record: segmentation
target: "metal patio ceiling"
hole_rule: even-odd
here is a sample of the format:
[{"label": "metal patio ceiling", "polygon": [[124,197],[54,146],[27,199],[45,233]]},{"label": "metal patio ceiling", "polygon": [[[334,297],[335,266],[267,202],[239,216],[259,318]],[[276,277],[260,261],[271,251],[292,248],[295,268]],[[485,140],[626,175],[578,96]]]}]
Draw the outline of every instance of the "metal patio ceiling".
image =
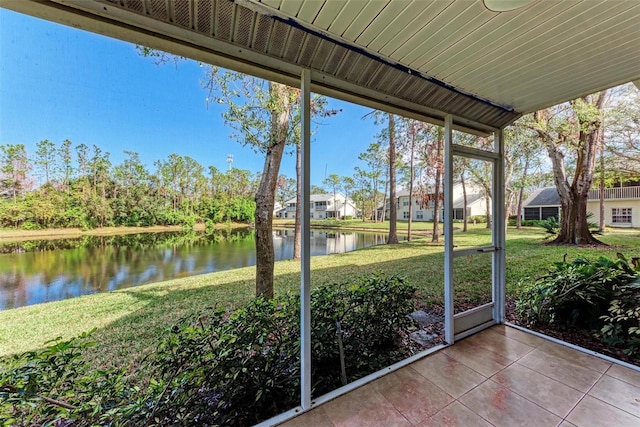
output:
[{"label": "metal patio ceiling", "polygon": [[437,122],[452,113],[455,127],[476,133],[485,133],[510,123],[522,114],[640,78],[640,1],[537,0],[520,9],[499,13],[488,10],[482,0],[235,0],[2,0],[3,7],[197,59],[295,85],[302,68],[312,69],[313,91]]}]

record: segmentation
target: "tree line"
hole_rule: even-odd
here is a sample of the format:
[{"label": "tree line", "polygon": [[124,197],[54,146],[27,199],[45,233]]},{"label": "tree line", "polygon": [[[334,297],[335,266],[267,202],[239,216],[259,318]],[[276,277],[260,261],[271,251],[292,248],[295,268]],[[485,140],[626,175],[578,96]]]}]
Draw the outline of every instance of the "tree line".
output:
[{"label": "tree line", "polygon": [[255,195],[259,176],[249,171],[234,168],[222,172],[213,166],[205,167],[191,157],[174,154],[155,162],[153,170],[149,170],[141,161],[137,152],[125,150],[125,159],[119,164],[112,164],[109,153],[95,145],[91,148],[84,144],[74,144],[68,139],[57,145],[49,140],[38,141],[35,153],[31,157],[23,144],[0,144],[0,226],[29,229],[80,227],[84,229],[109,226],[194,225],[197,221],[212,224],[223,222],[252,222],[255,210]]}]

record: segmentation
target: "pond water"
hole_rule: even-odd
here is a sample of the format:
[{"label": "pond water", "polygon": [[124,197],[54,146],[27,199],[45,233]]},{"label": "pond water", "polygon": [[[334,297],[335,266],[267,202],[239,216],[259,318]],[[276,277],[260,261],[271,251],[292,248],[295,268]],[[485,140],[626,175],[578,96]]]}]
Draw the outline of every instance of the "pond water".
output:
[{"label": "pond water", "polygon": [[[253,232],[247,228],[212,234],[171,232],[130,234],[117,236],[87,236],[79,238],[54,240],[33,240],[0,244],[0,310],[71,298],[83,295],[110,291],[177,278],[255,265],[255,244]],[[311,230],[311,256],[345,252],[386,242],[386,233],[367,233],[336,231]],[[293,252],[293,230],[275,230],[273,234],[276,260],[291,259]]]}]

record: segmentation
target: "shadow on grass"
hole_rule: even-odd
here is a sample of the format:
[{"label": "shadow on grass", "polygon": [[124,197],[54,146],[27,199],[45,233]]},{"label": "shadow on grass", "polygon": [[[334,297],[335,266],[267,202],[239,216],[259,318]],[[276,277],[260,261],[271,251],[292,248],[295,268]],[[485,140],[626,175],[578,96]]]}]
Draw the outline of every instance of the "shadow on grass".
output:
[{"label": "shadow on grass", "polygon": [[[149,289],[138,288],[119,291],[144,304],[142,307],[96,330],[93,336],[98,343],[98,350],[88,355],[99,368],[108,368],[127,360],[133,371],[137,370],[145,356],[153,351],[167,330],[184,316],[195,317],[212,307],[221,307],[225,309],[232,310],[241,306],[255,296],[255,285],[253,279],[243,279],[220,284],[208,284],[185,288],[155,286]],[[331,283],[347,283],[360,276],[379,272],[406,277],[410,283],[418,288],[418,302],[426,304],[435,301],[442,301],[443,295],[442,253],[432,253],[393,258],[378,262],[356,263],[345,262],[336,266],[318,266],[312,270],[311,281],[312,288]],[[296,271],[277,274],[275,281],[275,289],[276,295],[287,293],[299,294],[300,282],[300,273]],[[386,248],[393,254],[401,248],[394,245]],[[366,250],[377,252],[375,247]]]}]

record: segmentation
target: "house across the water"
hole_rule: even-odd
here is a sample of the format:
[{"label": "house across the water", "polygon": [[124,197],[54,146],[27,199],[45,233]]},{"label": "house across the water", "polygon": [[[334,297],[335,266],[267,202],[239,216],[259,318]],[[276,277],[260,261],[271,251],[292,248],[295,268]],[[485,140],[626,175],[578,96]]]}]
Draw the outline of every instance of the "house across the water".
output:
[{"label": "house across the water", "polygon": [[[355,203],[350,199],[339,193],[314,194],[310,195],[310,219],[323,219],[332,218],[343,219],[347,217],[356,218],[359,213]],[[297,200],[294,198],[285,202],[285,206],[275,209],[274,216],[278,218],[286,218],[290,219],[295,218]]]},{"label": "house across the water", "polygon": [[[435,196],[432,191],[428,194],[415,191],[411,198],[407,190],[399,190],[396,195],[397,199],[396,205],[397,209],[397,220],[409,220],[409,206],[413,204],[411,217],[413,221],[433,221],[434,213]],[[466,184],[466,207],[467,217],[476,216],[485,216],[487,213],[487,201],[481,189],[475,186]],[[452,215],[453,219],[464,220],[464,209],[465,203],[462,185],[458,183],[453,185],[453,211]],[[439,220],[443,222],[444,216],[444,212],[443,193],[440,193],[440,215]],[[390,213],[389,202],[386,203],[386,217]],[[381,216],[382,205],[378,209],[380,218]],[[489,206],[489,214],[492,210]]]},{"label": "house across the water", "polygon": [[[640,227],[640,185],[635,185],[614,187],[605,189],[604,199],[605,225],[612,227]],[[555,187],[547,187],[535,191],[523,204],[523,220],[540,220],[554,217],[559,220],[561,215],[561,208],[560,197]],[[589,191],[587,206],[587,211],[593,215],[590,222],[599,223],[600,217],[600,192],[596,189]]]}]

